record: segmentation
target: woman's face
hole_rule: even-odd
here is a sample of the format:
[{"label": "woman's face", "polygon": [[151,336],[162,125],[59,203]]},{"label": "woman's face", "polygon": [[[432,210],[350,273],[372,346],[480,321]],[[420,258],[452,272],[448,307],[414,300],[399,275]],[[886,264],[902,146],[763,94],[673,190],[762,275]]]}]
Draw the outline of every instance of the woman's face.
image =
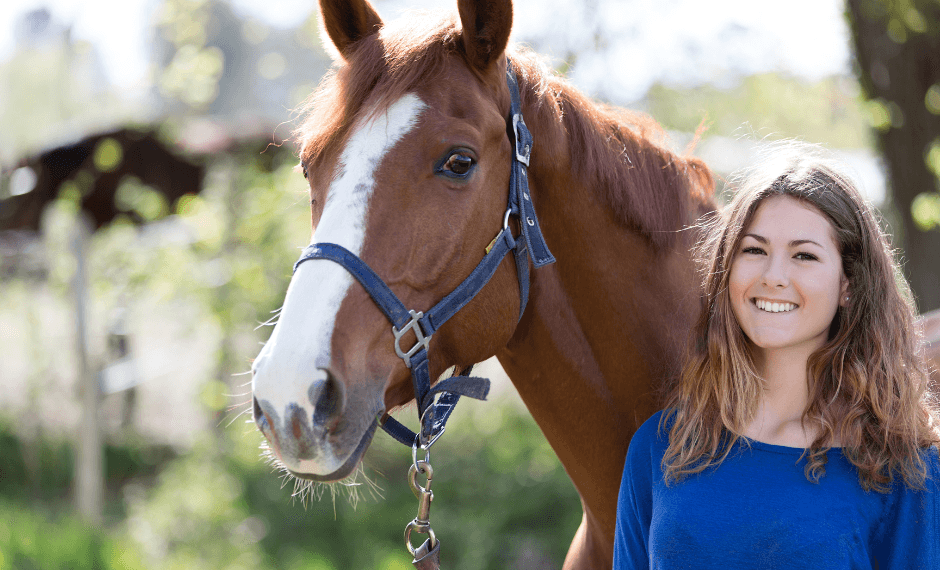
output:
[{"label": "woman's face", "polygon": [[840,304],[845,304],[847,281],[843,272],[841,256],[834,238],[834,231],[827,217],[812,206],[788,196],[775,196],[764,200],[759,206],[741,241],[731,263],[729,291],[733,312],[744,333],[759,351],[800,348],[807,355],[826,343],[830,326]]}]

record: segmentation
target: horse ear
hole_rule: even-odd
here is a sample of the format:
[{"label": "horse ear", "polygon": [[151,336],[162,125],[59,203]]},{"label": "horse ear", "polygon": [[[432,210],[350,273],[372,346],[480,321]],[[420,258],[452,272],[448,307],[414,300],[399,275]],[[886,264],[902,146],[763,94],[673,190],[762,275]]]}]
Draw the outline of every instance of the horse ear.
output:
[{"label": "horse ear", "polygon": [[512,0],[458,0],[458,10],[462,26],[462,40],[470,65],[481,71],[487,69],[506,49],[512,25]]},{"label": "horse ear", "polygon": [[340,56],[344,56],[351,44],[378,31],[382,26],[382,21],[379,15],[367,0],[320,0],[320,6],[321,28],[325,30]]}]

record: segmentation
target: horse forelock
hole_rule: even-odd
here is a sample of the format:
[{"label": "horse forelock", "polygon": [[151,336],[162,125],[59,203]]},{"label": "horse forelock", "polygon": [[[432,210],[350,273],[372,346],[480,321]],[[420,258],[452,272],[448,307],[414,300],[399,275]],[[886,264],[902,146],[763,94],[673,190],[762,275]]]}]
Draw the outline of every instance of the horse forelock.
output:
[{"label": "horse forelock", "polygon": [[442,15],[429,12],[420,12],[386,25],[380,31],[357,42],[344,55],[344,59],[337,62],[311,96],[299,109],[301,118],[300,125],[293,134],[299,145],[301,160],[316,165],[341,149],[353,126],[368,120],[408,93],[414,91],[446,71],[448,57],[463,52],[460,40],[460,28],[454,13]]}]

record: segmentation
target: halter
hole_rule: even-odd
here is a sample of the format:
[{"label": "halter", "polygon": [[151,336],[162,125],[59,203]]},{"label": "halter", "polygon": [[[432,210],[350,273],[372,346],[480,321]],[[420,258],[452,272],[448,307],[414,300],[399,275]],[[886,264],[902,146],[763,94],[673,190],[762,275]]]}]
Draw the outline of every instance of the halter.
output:
[{"label": "halter", "polygon": [[[426,313],[407,309],[380,277],[361,259],[340,245],[329,243],[314,243],[306,248],[294,266],[294,273],[302,262],[314,259],[325,259],[340,264],[361,284],[392,324],[395,351],[411,371],[420,424],[418,435],[386,413],[379,420],[381,427],[392,437],[405,445],[426,450],[443,433],[445,425],[461,395],[484,400],[489,392],[489,379],[468,376],[471,368],[431,386],[427,350],[433,334],[449,319],[475,297],[489,281],[506,255],[512,251],[516,264],[520,296],[520,320],[527,304],[529,284],[529,251],[535,269],[555,261],[544,240],[528,189],[527,172],[533,144],[533,139],[523,119],[517,78],[507,57],[507,80],[511,101],[510,115],[507,121],[507,131],[513,144],[508,207],[504,215],[502,228],[487,249],[486,255],[464,281]],[[508,224],[510,214],[519,219],[523,239],[514,238]],[[418,341],[410,348],[404,351],[400,345],[401,337],[412,330]]]}]

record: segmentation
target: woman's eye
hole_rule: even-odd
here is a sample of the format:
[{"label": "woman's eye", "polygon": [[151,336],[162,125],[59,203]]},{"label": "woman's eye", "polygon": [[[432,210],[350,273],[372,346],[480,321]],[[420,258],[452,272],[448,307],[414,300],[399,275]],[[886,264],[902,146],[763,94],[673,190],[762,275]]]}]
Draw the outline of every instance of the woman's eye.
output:
[{"label": "woman's eye", "polygon": [[796,259],[813,261],[818,260],[818,257],[810,253],[802,252],[795,254]]},{"label": "woman's eye", "polygon": [[763,254],[764,252],[761,248],[754,246],[749,246],[751,247],[746,247],[742,249],[742,253],[749,254]]},{"label": "woman's eye", "polygon": [[443,172],[462,177],[467,175],[475,163],[474,159],[469,154],[457,152],[449,156],[441,168]]}]

